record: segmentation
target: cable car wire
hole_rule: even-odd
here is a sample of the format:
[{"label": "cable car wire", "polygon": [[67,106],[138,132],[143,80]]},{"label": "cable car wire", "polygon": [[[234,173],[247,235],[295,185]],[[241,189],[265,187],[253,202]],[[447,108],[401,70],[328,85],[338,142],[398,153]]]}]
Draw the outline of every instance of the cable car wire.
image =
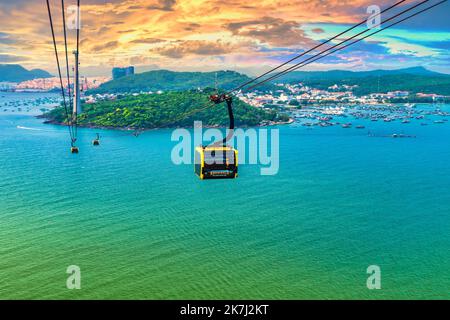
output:
[{"label": "cable car wire", "polygon": [[[293,61],[298,59],[305,55],[326,44],[346,33],[362,25],[363,24],[368,22],[368,19],[366,19],[347,29],[327,40],[300,54],[294,57],[272,69],[266,72],[255,78],[250,80],[235,88],[228,92],[227,94],[231,94],[233,92],[237,91],[250,84],[256,81],[278,69],[288,64]],[[378,16],[396,7],[407,0],[402,0],[387,8],[378,13],[376,16]]]},{"label": "cable car wire", "polygon": [[[66,23],[65,14],[65,9],[64,0],[61,0],[62,18],[63,24],[64,44],[65,51],[66,67],[67,83],[69,99],[69,110],[72,110],[73,106],[73,101],[71,93],[70,75],[69,68],[68,50],[67,41]],[[73,132],[73,127],[71,128],[72,132]],[[74,133],[72,133],[73,138],[74,137]]]},{"label": "cable car wire", "polygon": [[[322,51],[303,61],[285,70],[278,73],[271,77],[262,81],[244,90],[248,91],[267,82],[290,72],[298,69],[302,67],[301,64],[307,65],[306,61],[313,60],[309,63],[311,63],[321,58],[327,56],[319,56],[323,53],[341,45],[346,42],[353,39],[358,36],[372,29],[367,29],[362,32],[343,41],[327,49]],[[345,46],[335,50],[327,55],[330,54],[348,47],[353,44],[358,42],[395,25],[415,16],[432,8],[448,0],[444,0],[440,2],[423,10],[416,12],[416,13],[386,27],[384,27],[356,41],[350,43]],[[210,107],[215,106],[210,104],[206,104],[203,107],[193,110],[187,114],[183,115],[179,118],[167,125],[173,124],[194,114],[202,111]],[[425,0],[407,9],[403,10],[395,15],[389,18],[382,23],[384,23],[400,16],[407,12],[412,10],[421,5],[429,1],[430,0]],[[384,12],[403,2],[404,1],[400,1],[392,6],[385,9]],[[345,33],[345,32],[342,32],[330,39],[335,38]],[[234,93],[235,88],[227,93],[228,94]],[[241,88],[245,86],[244,84],[236,88]],[[354,27],[361,25],[363,23],[356,24]],[[346,29],[347,32],[355,28]],[[362,22],[368,22],[368,19]],[[286,63],[283,64],[278,67],[286,64]],[[327,41],[322,44],[329,42]],[[309,52],[312,50],[308,50]]]},{"label": "cable car wire", "polygon": [[[79,42],[80,36],[80,0],[77,0],[77,9],[76,28],[76,47],[77,57],[79,57],[79,45],[80,41]],[[78,128],[77,121],[78,113],[77,115],[78,110],[75,110],[74,125],[75,135],[75,139],[77,138],[77,134]],[[79,99],[78,97],[77,105],[77,109],[79,108],[78,103],[79,103]],[[79,86],[79,82],[77,80],[75,84]],[[77,87],[75,92],[79,92],[79,87],[78,89]],[[79,73],[77,73],[77,78],[79,77]],[[79,58],[78,59],[77,63],[79,63]],[[78,66],[75,67],[78,69]]]},{"label": "cable car wire", "polygon": [[63,83],[58,51],[56,41],[51,10],[49,0],[46,0],[50,25],[52,37],[54,49],[57,66],[58,73],[60,85],[63,99],[63,104],[66,115],[66,118],[68,122],[68,128],[71,140],[73,140],[73,133],[71,128],[71,124],[69,118],[69,114],[66,102],[66,97]]},{"label": "cable car wire", "polygon": [[[358,36],[371,30],[371,29],[364,30],[356,35],[349,38],[332,47],[317,54],[307,59],[292,66],[287,69],[276,74],[256,84],[245,89],[246,91],[251,90],[256,87],[280,77],[288,73],[298,69],[320,59],[338,51],[339,51],[380,32],[415,16],[447,1],[448,0],[443,0],[431,6],[417,12],[394,23],[393,23],[386,27],[384,27],[372,33],[354,41],[342,47],[336,49],[325,55],[320,55],[323,53],[341,45],[346,42],[353,39]],[[405,13],[429,1],[430,0],[425,0],[387,19],[382,23],[385,23],[404,14]]]},{"label": "cable car wire", "polygon": [[[311,61],[304,63],[302,62],[292,67],[287,70],[268,79],[264,80],[264,82],[267,80],[272,80],[292,71],[297,70],[300,68],[331,54],[346,48],[356,43],[365,39],[382,31],[400,23],[417,15],[424,12],[429,10],[447,1],[448,0],[443,0],[430,6],[400,20],[393,23],[374,32],[352,42],[342,47],[336,49],[322,56],[320,56]],[[247,89],[250,90],[259,85],[263,83],[263,82],[257,84]],[[427,2],[428,0],[423,2]]]}]

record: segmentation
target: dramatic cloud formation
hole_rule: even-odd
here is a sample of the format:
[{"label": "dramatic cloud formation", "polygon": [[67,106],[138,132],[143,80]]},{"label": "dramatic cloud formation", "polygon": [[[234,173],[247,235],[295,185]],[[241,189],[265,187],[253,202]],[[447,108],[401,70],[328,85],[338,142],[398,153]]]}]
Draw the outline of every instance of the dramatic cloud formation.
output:
[{"label": "dramatic cloud formation", "polygon": [[12,63],[23,62],[29,60],[29,57],[19,56],[4,54],[0,54],[0,63]]},{"label": "dramatic cloud formation", "polygon": [[314,45],[314,42],[306,36],[304,31],[300,29],[301,26],[296,21],[285,21],[279,18],[263,17],[263,19],[240,22],[229,23],[226,28],[231,31],[233,35],[237,35],[257,39],[264,43],[268,44],[275,47],[280,47],[299,46],[301,47]]},{"label": "dramatic cloud formation", "polygon": [[311,30],[313,32],[318,34],[323,33],[324,33],[324,30],[321,28],[315,28]]},{"label": "dramatic cloud formation", "polygon": [[[163,68],[178,70],[201,70],[232,69],[258,72],[287,59],[342,31],[349,26],[367,17],[367,7],[375,3],[371,0],[261,0],[257,2],[242,0],[82,0],[81,56],[82,72],[107,74],[113,66],[132,64],[140,69]],[[311,64],[310,69],[342,68],[371,68],[407,66],[419,64],[444,71],[449,65],[450,22],[443,17],[450,7],[448,3],[427,14],[427,19],[419,19],[400,28],[389,30],[365,41],[362,45]],[[46,6],[42,1],[17,0],[0,2],[0,63],[20,63],[29,68],[42,68],[55,72],[55,66]],[[62,50],[62,30],[60,1],[51,0],[52,10],[60,50]],[[68,30],[70,51],[74,48],[74,30]],[[383,8],[392,5],[393,1],[381,0],[376,3]],[[66,6],[74,5],[76,0],[66,0]],[[409,6],[414,0],[408,1],[402,6]]]},{"label": "dramatic cloud formation", "polygon": [[16,43],[16,40],[15,40],[8,34],[1,32],[0,33],[0,44],[2,44],[7,45]]},{"label": "dramatic cloud formation", "polygon": [[130,41],[131,43],[140,44],[153,44],[158,43],[165,42],[165,40],[154,38],[145,38],[141,39],[137,39]]},{"label": "dramatic cloud formation", "polygon": [[109,41],[109,42],[102,44],[96,45],[89,49],[89,52],[102,52],[117,48],[119,43],[117,42],[119,41]]},{"label": "dramatic cloud formation", "polygon": [[173,8],[176,2],[175,0],[159,0],[157,5],[151,5],[147,7],[148,9],[153,10],[171,11],[173,11]]},{"label": "dramatic cloud formation", "polygon": [[151,50],[151,51],[167,57],[178,59],[192,54],[197,55],[222,55],[233,51],[233,46],[227,43],[223,43],[219,40],[215,41],[189,40],[185,41],[179,41],[172,43],[167,46],[162,47]]}]

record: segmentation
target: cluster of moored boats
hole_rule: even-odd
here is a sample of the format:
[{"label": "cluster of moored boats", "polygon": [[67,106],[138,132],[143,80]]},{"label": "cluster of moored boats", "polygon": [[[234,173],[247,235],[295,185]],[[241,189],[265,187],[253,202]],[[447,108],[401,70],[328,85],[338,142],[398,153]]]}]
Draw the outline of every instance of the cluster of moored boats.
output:
[{"label": "cluster of moored boats", "polygon": [[411,104],[399,105],[387,104],[389,105],[373,105],[351,106],[346,108],[340,107],[338,112],[330,113],[330,107],[319,107],[302,110],[297,110],[293,115],[294,119],[303,126],[311,127],[316,126],[320,127],[339,126],[343,128],[349,128],[364,129],[366,126],[362,124],[354,125],[345,118],[352,118],[356,120],[362,120],[374,122],[382,121],[385,122],[399,122],[403,124],[408,124],[414,121],[420,121],[421,125],[425,126],[429,124],[442,124],[447,122],[450,116],[450,112],[443,111],[439,108],[421,109],[417,109],[415,105]]},{"label": "cluster of moored boats", "polygon": [[[45,97],[43,98],[28,99],[24,100],[24,99],[11,100],[0,103],[0,111],[5,112],[30,112],[39,108],[40,111],[45,112],[49,110],[49,106],[53,105],[54,107],[60,103],[60,97]],[[0,98],[5,98],[5,96],[1,96]],[[4,99],[0,99],[1,102]]]}]

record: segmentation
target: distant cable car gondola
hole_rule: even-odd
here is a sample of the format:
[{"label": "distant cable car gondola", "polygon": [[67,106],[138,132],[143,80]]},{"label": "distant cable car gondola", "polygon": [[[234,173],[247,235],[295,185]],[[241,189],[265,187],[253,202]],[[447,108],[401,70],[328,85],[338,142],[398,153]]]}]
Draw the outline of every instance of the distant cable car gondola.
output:
[{"label": "distant cable car gondola", "polygon": [[92,142],[93,146],[99,146],[100,144],[100,137],[98,133],[97,132],[96,137]]},{"label": "distant cable car gondola", "polygon": [[229,120],[230,120],[229,131],[226,137],[221,141],[208,146],[198,146],[195,150],[195,172],[199,177],[201,179],[235,178],[238,176],[238,151],[230,146],[227,146],[227,142],[232,138],[234,127],[234,119],[232,107],[232,99],[231,95],[223,94],[210,95],[210,99],[213,103],[218,104],[226,102],[228,110]]}]

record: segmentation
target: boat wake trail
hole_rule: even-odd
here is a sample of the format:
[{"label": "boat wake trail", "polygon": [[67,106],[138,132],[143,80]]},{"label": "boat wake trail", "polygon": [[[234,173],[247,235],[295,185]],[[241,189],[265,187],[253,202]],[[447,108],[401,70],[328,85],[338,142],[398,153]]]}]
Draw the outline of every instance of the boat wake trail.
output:
[{"label": "boat wake trail", "polygon": [[17,128],[22,130],[26,130],[39,131],[45,131],[44,129],[34,128],[27,127],[21,126],[18,125]]}]

